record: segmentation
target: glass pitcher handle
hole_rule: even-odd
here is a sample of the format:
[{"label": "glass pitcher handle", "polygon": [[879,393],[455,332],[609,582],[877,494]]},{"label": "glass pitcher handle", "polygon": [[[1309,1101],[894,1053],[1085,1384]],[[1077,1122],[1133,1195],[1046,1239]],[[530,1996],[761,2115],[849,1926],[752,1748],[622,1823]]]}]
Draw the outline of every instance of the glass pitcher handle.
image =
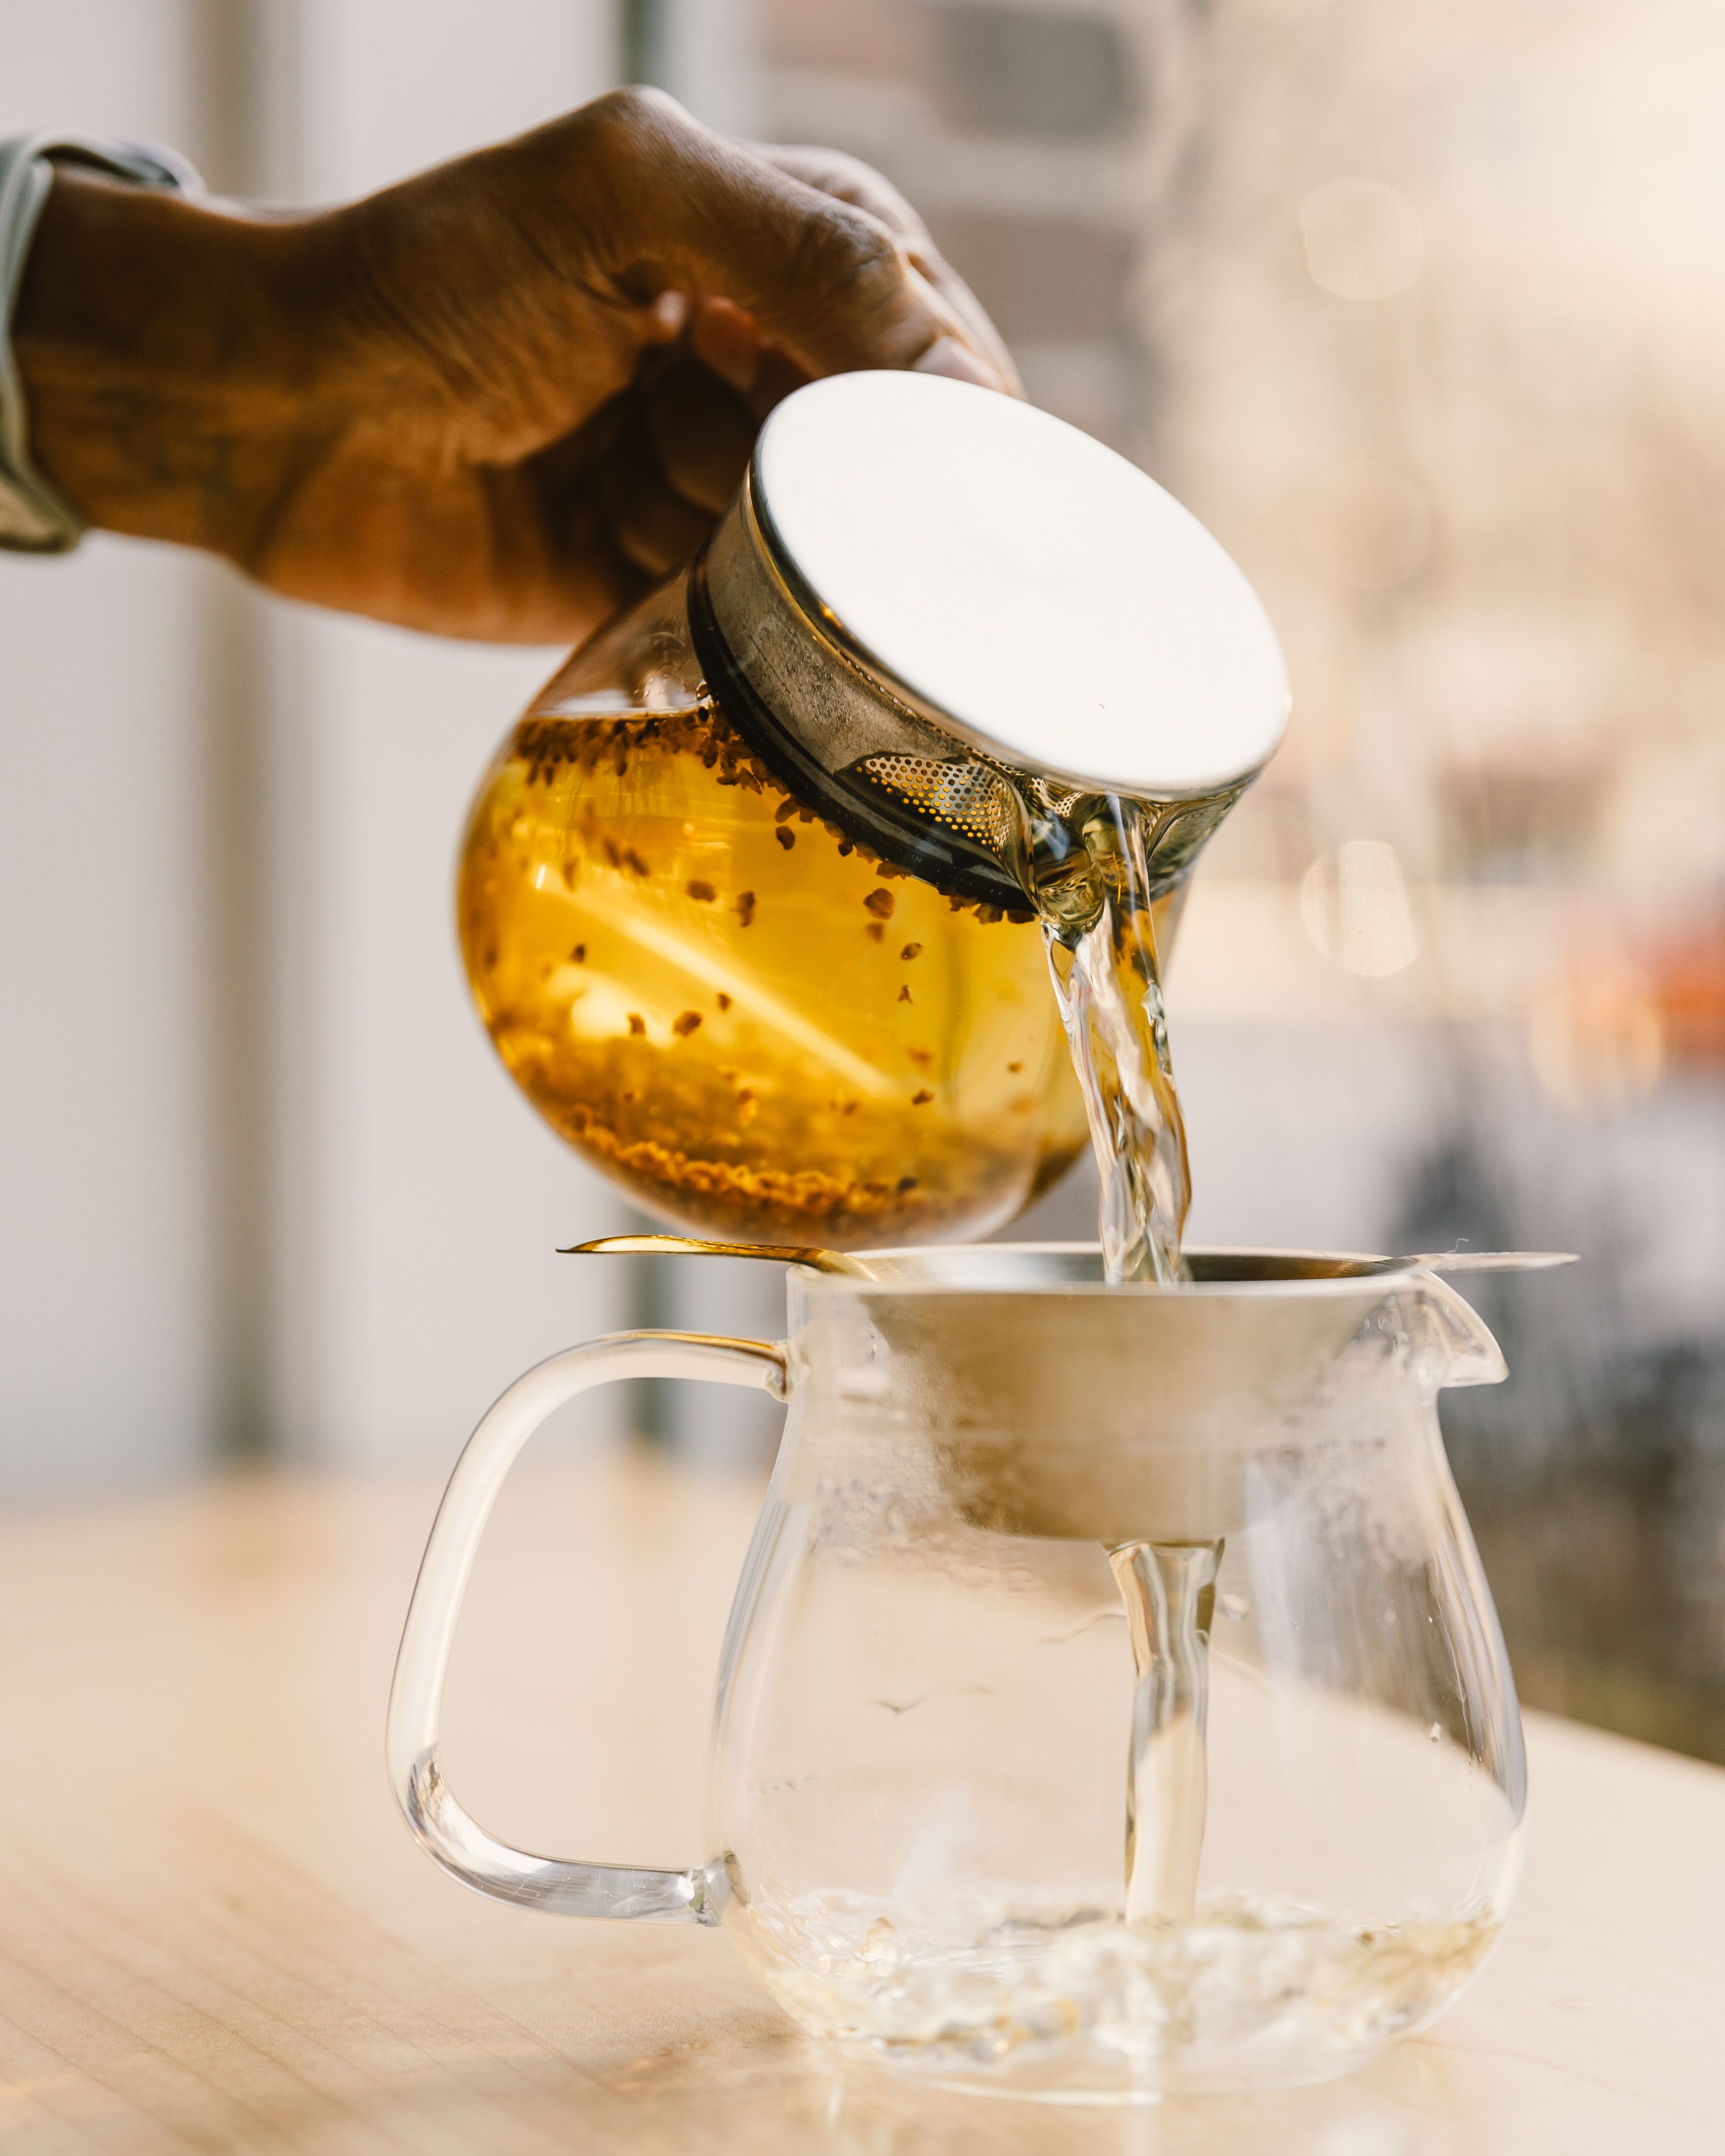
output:
[{"label": "glass pitcher handle", "polygon": [[398,1652],[388,1712],[387,1758],[391,1785],[412,1832],[436,1862],[461,1882],[495,1898],[554,1913],[716,1923],[728,1891],[721,1864],[673,1871],[554,1860],[516,1850],[488,1835],[457,1801],[440,1771],[439,1752],[443,1692],[458,1618],[480,1537],[504,1479],[526,1440],[558,1405],[599,1384],[639,1378],[693,1378],[765,1390],[780,1400],[787,1397],[784,1350],[769,1343],[665,1332],[637,1332],[609,1336],[555,1355],[524,1374],[498,1399],[470,1436],[445,1490],[422,1562]]}]

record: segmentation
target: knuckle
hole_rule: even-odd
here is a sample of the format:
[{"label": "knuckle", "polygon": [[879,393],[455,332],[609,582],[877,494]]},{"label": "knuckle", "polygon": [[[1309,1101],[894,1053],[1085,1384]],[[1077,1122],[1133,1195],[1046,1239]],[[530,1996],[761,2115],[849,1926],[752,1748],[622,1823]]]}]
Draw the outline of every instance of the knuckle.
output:
[{"label": "knuckle", "polygon": [[608,90],[581,108],[573,118],[588,135],[604,142],[630,146],[686,131],[691,124],[683,107],[665,92],[647,85],[626,85]]},{"label": "knuckle", "polygon": [[883,225],[865,213],[836,202],[829,211],[809,223],[802,237],[798,269],[803,278],[822,290],[850,290],[863,294],[889,290],[901,281],[904,259],[896,239]]}]

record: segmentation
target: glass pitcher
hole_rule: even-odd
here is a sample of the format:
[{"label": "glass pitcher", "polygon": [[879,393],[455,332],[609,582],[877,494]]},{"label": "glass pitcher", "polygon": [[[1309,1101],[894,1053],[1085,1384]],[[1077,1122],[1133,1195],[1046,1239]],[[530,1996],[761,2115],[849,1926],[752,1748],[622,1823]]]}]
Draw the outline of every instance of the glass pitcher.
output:
[{"label": "glass pitcher", "polygon": [[462,850],[457,905],[464,963],[482,1016],[506,1066],[558,1132],[644,1205],[699,1233],[835,1247],[986,1235],[1007,1222],[1065,1170],[1086,1130],[1027,885],[1026,813],[1076,833],[1095,802],[1126,795],[1143,830],[1151,942],[1165,947],[1199,847],[1281,738],[1288,688],[1275,634],[1245,578],[1210,535],[1145,475],[1068,425],[1010,398],[935,377],[876,372],[818,382],[786,400],[763,428],[746,483],[701,557],[571,658],[509,737],[480,788]]},{"label": "glass pitcher", "polygon": [[[853,2053],[967,2089],[1094,2102],[1295,2084],[1343,2074],[1437,2015],[1486,1957],[1520,1871],[1525,1775],[1518,1712],[1496,1617],[1442,1449],[1435,1405],[1441,1387],[1501,1380],[1500,1351],[1471,1308],[1428,1273],[1338,1278],[1333,1258],[1197,1250],[1191,1285],[1104,1288],[1094,1248],[1005,1246],[870,1254],[865,1272],[791,1273],[786,1343],[623,1333],[555,1356],[506,1391],[470,1440],[439,1512],[407,1621],[389,1711],[389,1773],[410,1828],[440,1866],[485,1894],[557,1913],[718,1922],[801,2026]],[[440,1692],[464,1589],[490,1507],[520,1447],[554,1407],[593,1384],[647,1374],[759,1386],[789,1404],[783,1441],[723,1644],[710,1762],[708,1860],[678,1873],[552,1860],[501,1845],[462,1810],[439,1767]]]}]

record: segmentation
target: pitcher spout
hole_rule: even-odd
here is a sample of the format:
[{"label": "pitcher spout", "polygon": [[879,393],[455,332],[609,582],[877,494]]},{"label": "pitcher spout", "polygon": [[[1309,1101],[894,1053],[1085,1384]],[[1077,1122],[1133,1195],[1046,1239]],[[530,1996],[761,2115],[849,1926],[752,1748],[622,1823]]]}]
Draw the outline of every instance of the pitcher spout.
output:
[{"label": "pitcher spout", "polygon": [[1414,1373],[1435,1389],[1501,1383],[1508,1375],[1507,1363],[1497,1339],[1477,1312],[1458,1291],[1433,1275],[1422,1277],[1417,1301],[1418,1317],[1415,1322],[1422,1336],[1415,1350]]}]

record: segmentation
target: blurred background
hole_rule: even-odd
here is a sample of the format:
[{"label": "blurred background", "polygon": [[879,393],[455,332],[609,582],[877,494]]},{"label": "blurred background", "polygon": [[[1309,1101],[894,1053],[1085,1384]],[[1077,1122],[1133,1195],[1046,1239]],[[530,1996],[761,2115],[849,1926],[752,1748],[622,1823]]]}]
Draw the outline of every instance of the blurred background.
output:
[{"label": "blurred background", "polygon": [[[1003,327],[1034,398],[1137,459],[1216,530],[1261,590],[1290,654],[1296,707],[1290,743],[1205,858],[1171,973],[1171,1026],[1194,1146],[1194,1239],[1396,1250],[1471,1243],[1577,1249],[1584,1265],[1479,1296],[1512,1364],[1507,1386],[1451,1396],[1451,1448],[1527,1700],[1725,1760],[1725,17],[1707,0],[0,0],[0,133],[55,124],[176,143],[218,188],[299,204],[349,196],[634,79],[660,82],[718,128],[852,150],[899,182]],[[493,1394],[526,1363],[587,1332],[632,1322],[770,1332],[779,1300],[774,1272],[557,1259],[554,1245],[629,1225],[623,1204],[541,1127],[495,1061],[465,998],[449,922],[453,851],[467,798],[500,735],[557,654],[449,645],[265,601],[207,562],[97,536],[68,562],[0,557],[0,911],[8,1006],[0,1078],[0,1496],[18,1503],[163,1484],[249,1455],[356,1471],[447,1462]],[[758,1465],[773,1435],[754,1400],[634,1404],[663,1441],[713,1470]],[[1089,1234],[1095,1194],[1081,1175],[1037,1210],[1033,1232]],[[619,1409],[583,1440],[621,1441]]]}]

